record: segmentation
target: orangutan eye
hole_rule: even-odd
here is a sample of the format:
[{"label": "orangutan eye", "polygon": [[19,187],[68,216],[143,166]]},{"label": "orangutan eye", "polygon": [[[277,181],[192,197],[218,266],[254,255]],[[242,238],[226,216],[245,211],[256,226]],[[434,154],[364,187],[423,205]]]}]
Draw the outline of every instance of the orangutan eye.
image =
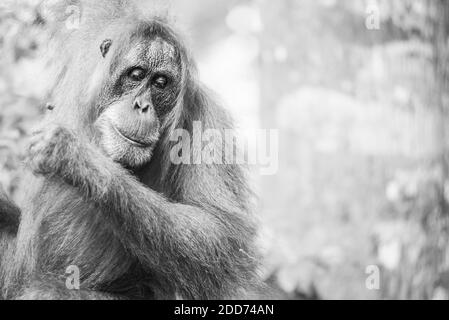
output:
[{"label": "orangutan eye", "polygon": [[169,82],[169,80],[166,76],[160,75],[156,76],[155,76],[152,81],[152,84],[159,89],[165,89],[167,86]]},{"label": "orangutan eye", "polygon": [[141,68],[134,68],[129,72],[128,77],[133,81],[139,82],[143,80],[145,78],[146,74],[145,70],[144,70]]}]

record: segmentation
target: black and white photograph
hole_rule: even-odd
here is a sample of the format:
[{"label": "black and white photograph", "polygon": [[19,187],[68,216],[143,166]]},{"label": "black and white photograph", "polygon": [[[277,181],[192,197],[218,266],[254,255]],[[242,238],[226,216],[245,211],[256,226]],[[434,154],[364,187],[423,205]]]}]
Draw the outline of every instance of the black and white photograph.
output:
[{"label": "black and white photograph", "polygon": [[[449,300],[449,0],[0,0],[0,301],[0,306],[12,300],[118,300],[173,301],[164,319],[194,319],[232,316],[279,316],[281,308],[275,301],[338,300]],[[200,303],[219,300],[215,305]]]}]

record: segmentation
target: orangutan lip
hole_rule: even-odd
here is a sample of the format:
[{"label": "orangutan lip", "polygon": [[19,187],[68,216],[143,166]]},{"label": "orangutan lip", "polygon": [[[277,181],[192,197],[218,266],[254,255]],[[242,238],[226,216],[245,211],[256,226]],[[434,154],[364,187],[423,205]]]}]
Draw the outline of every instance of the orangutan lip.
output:
[{"label": "orangutan lip", "polygon": [[151,147],[151,144],[138,141],[134,140],[135,139],[130,138],[124,134],[115,126],[111,124],[112,127],[120,137],[127,141],[131,144],[142,148],[147,148]]}]

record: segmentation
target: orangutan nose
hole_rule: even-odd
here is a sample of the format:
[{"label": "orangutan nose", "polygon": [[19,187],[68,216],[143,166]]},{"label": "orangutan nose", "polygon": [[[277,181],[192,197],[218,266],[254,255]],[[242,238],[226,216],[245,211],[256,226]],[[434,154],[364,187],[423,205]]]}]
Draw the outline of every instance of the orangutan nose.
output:
[{"label": "orangutan nose", "polygon": [[148,112],[152,107],[152,102],[147,99],[140,97],[139,97],[135,99],[134,104],[134,110],[138,111],[143,114],[148,113]]}]

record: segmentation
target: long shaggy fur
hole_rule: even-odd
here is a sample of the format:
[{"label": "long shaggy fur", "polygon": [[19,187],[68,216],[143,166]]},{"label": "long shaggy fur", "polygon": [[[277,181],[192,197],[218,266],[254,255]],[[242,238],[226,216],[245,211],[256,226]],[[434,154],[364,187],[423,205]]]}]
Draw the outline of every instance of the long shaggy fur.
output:
[{"label": "long shaggy fur", "polygon": [[[23,209],[20,227],[15,238],[1,236],[1,250],[8,261],[2,261],[3,296],[9,298],[21,297],[26,299],[137,298],[163,298],[218,299],[234,297],[243,290],[252,290],[257,284],[258,254],[254,244],[256,229],[254,220],[250,213],[250,193],[242,168],[236,165],[173,165],[168,156],[174,143],[168,139],[175,128],[182,128],[192,133],[193,121],[201,121],[204,129],[212,128],[222,130],[232,128],[232,122],[223,109],[212,101],[206,89],[198,82],[194,64],[185,46],[167,18],[158,11],[141,9],[140,1],[110,0],[92,0],[88,1],[64,1],[52,7],[55,29],[52,55],[54,79],[52,102],[56,107],[45,119],[46,126],[57,125],[66,129],[56,130],[44,156],[48,158],[47,167],[52,170],[39,176],[30,175],[26,178],[28,201]],[[145,32],[159,34],[175,43],[181,57],[182,87],[176,106],[163,122],[163,134],[154,151],[152,162],[132,174],[105,156],[95,144],[95,132],[92,124],[97,114],[96,105],[102,94],[100,79],[107,76],[110,60],[103,61],[99,54],[99,45],[105,39],[111,39],[115,43],[125,42],[132,32]],[[61,279],[69,265],[79,266],[81,273],[81,292],[65,291]],[[64,29],[65,12],[69,4],[81,7],[81,23],[78,29]]]}]

